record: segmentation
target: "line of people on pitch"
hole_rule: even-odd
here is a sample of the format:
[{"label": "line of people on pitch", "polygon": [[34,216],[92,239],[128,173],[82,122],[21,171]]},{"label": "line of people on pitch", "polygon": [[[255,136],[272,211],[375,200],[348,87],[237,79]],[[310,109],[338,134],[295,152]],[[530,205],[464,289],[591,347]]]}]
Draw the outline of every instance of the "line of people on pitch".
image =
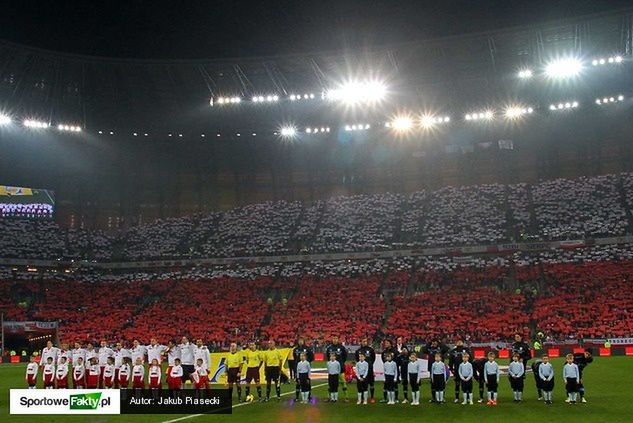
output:
[{"label": "line of people on pitch", "polygon": [[152,338],[149,345],[143,345],[135,339],[131,348],[125,348],[121,342],[117,342],[114,348],[109,348],[107,341],[101,341],[100,348],[96,350],[91,342],[84,347],[77,341],[74,349],[69,349],[67,344],[62,344],[62,348],[55,347],[50,340],[39,356],[32,356],[30,362],[27,366],[25,379],[29,388],[36,389],[40,372],[43,387],[49,389],[56,388],[63,389],[72,387],[76,389],[119,388],[129,388],[142,389],[146,388],[159,389],[163,387],[163,373],[161,364],[165,357],[168,361],[168,366],[165,372],[165,381],[169,389],[182,389],[187,381],[191,381],[194,389],[207,389],[209,381],[210,363],[208,349],[199,338],[195,344],[189,342],[188,337],[183,337],[179,345],[170,339],[167,346],[159,344],[156,339]]},{"label": "line of people on pitch", "polygon": [[[479,403],[483,402],[483,386],[487,389],[487,405],[497,406],[498,392],[501,371],[494,352],[489,352],[486,359],[477,360],[478,371],[474,367],[469,352],[464,352],[455,377],[456,393],[461,389],[463,396],[462,405],[473,405],[473,379],[479,382],[480,398]],[[445,364],[441,353],[435,353],[430,373],[433,398],[429,401],[439,404],[445,404],[445,392],[450,375],[450,371]],[[554,369],[547,355],[543,355],[537,365],[536,375],[539,400],[544,399],[546,404],[552,404],[554,385]],[[568,354],[562,372],[568,404],[575,404],[581,394],[581,371],[575,362],[573,354]],[[403,380],[400,366],[394,361],[393,353],[387,351],[384,363],[384,392],[388,406],[396,404],[397,382]],[[526,374],[524,365],[519,354],[515,353],[508,367],[508,375],[515,402],[519,403],[523,401],[524,380]],[[411,390],[411,405],[416,406],[420,405],[420,388],[422,377],[422,369],[416,353],[412,352],[406,365],[406,377]],[[369,364],[364,353],[360,352],[355,367],[358,395],[357,404],[368,404],[368,389],[370,378]],[[341,371],[340,365],[336,359],[336,355],[332,353],[327,364],[330,400],[335,402],[338,398],[338,382]],[[403,384],[403,391],[405,398],[402,402],[407,403],[407,387]],[[299,372],[300,381],[310,375],[303,375]],[[454,402],[460,402],[457,397]]]},{"label": "line of people on pitch", "polygon": [[[487,405],[497,405],[500,372],[495,352],[490,352],[486,358],[475,359],[462,340],[457,340],[455,345],[451,350],[436,338],[419,350],[429,358],[427,370],[431,378],[431,397],[429,402],[444,403],[446,384],[452,373],[455,383],[455,403],[460,402],[460,390],[463,396],[462,404],[473,404],[473,380],[478,381],[479,395],[479,403],[484,402],[484,387],[487,391]],[[361,345],[355,352],[356,361],[351,364],[347,363],[347,350],[340,343],[337,336],[333,336],[332,342],[326,349],[330,401],[338,401],[338,390],[341,383],[347,400],[347,384],[355,379],[358,387],[358,404],[367,403],[368,399],[373,402],[375,391],[375,380],[373,366],[377,352],[369,345],[367,337],[361,340]],[[403,403],[409,402],[408,388],[411,387],[411,403],[419,406],[420,396],[419,391],[422,371],[417,352],[410,352],[400,336],[394,349],[390,340],[383,340],[382,360],[384,367],[385,380],[382,403],[395,404],[398,400],[398,385],[402,385]],[[586,351],[567,356],[563,372],[567,393],[567,402],[572,404],[578,401],[586,402],[582,377],[584,368],[593,361],[591,350]],[[530,348],[520,334],[515,334],[515,341],[510,348],[512,358],[508,368],[508,374],[515,402],[522,402],[527,367],[531,358]],[[546,404],[551,404],[554,384],[554,372],[548,356],[544,355],[532,364],[539,400],[545,400]],[[306,352],[300,341],[294,351]],[[449,366],[443,361],[448,354]],[[297,392],[302,386],[297,382]]]}]

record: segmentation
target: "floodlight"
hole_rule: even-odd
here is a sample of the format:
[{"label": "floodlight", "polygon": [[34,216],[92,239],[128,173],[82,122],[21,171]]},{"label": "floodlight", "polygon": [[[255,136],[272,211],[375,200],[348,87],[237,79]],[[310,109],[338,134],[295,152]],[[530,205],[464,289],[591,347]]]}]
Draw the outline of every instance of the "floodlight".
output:
[{"label": "floodlight", "polygon": [[290,138],[295,136],[297,131],[296,132],[296,128],[292,126],[286,126],[281,128],[281,136],[284,137]]},{"label": "floodlight", "polygon": [[605,97],[601,99],[599,98],[595,100],[596,104],[600,105],[620,102],[624,100],[624,96],[623,95],[619,95],[617,96]]},{"label": "floodlight", "polygon": [[44,122],[39,121],[30,119],[27,119],[22,122],[25,127],[37,129],[44,129],[49,127],[49,124]]},{"label": "floodlight", "polygon": [[574,108],[576,108],[580,105],[578,101],[568,101],[564,103],[563,102],[556,104],[552,104],[549,106],[550,110],[556,111],[557,110],[566,110]]},{"label": "floodlight", "polygon": [[400,117],[395,117],[391,122],[391,127],[395,130],[399,132],[405,132],[411,130],[413,127],[413,120],[408,116],[398,116]]},{"label": "floodlight", "polygon": [[531,69],[523,69],[518,72],[518,77],[524,79],[528,79],[532,77],[533,75],[533,73]]},{"label": "floodlight", "polygon": [[442,124],[447,123],[451,120],[448,116],[444,117],[438,117],[430,115],[425,115],[421,117],[420,121],[420,125],[424,128],[429,128],[438,124]]},{"label": "floodlight", "polygon": [[565,59],[561,59],[555,60],[547,64],[545,70],[546,76],[553,78],[566,78],[573,77],[579,74],[582,69],[582,62],[575,58],[567,58]]},{"label": "floodlight", "polygon": [[381,101],[386,96],[386,87],[382,82],[376,81],[365,81],[361,82],[353,81],[344,84],[337,88],[333,89],[327,91],[327,98],[334,101],[339,101],[346,104],[373,103]]},{"label": "floodlight", "polygon": [[526,107],[515,105],[514,106],[510,106],[505,109],[505,117],[509,119],[517,119],[526,114],[530,114],[534,112],[532,107]]}]

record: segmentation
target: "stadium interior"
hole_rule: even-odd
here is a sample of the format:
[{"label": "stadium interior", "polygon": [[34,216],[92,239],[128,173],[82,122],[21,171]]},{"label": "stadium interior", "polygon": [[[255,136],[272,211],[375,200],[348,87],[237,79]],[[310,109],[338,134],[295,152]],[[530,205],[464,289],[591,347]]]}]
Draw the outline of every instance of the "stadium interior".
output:
[{"label": "stadium interior", "polygon": [[[625,338],[633,335],[633,125],[633,8],[529,25],[385,45],[362,50],[211,59],[154,59],[102,56],[56,51],[0,39],[0,184],[0,235],[0,311],[5,321],[59,322],[56,341],[134,340],[152,333],[163,342],[185,334],[204,339],[212,351],[225,351],[231,342],[274,341],[290,347],[300,335],[319,350],[336,334],[352,346],[365,337],[376,340],[401,337],[420,344],[436,337],[450,344],[462,338],[471,344],[506,343],[516,332],[528,339],[541,332],[550,346]],[[38,350],[51,336],[28,338],[8,335],[3,341],[3,355],[11,348]],[[218,312],[224,316],[210,324],[202,317]]]},{"label": "stadium interior", "polygon": [[[445,38],[373,50],[362,55],[331,54],[226,60],[150,60],[105,58],[53,52],[5,41],[0,42],[0,94],[3,100],[0,181],[27,189],[30,194],[5,186],[11,201],[34,195],[51,199],[30,208],[7,204],[0,219],[1,309],[8,320],[59,321],[63,339],[133,338],[152,330],[167,340],[183,326],[221,350],[232,339],[275,339],[289,345],[300,333],[320,345],[337,332],[351,344],[363,337],[399,336],[465,338],[473,342],[505,339],[511,333],[545,332],[551,341],[629,336],[633,303],[629,288],[633,216],[633,149],[631,145],[631,11],[616,11],[561,22]],[[199,312],[230,309],[230,317],[212,327],[196,323]],[[334,304],[344,318],[330,316],[332,290],[340,294]],[[406,318],[415,314],[433,315],[421,325]],[[182,104],[198,105],[194,112],[182,113]],[[582,305],[570,311],[561,306],[570,302]],[[193,292],[190,304],[179,300]],[[344,70],[354,62],[354,75]]]}]

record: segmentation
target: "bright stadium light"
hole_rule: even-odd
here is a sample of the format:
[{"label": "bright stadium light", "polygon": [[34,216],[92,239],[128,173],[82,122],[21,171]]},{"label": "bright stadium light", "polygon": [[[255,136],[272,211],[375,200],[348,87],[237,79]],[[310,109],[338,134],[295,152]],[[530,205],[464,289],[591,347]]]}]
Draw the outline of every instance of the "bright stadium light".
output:
[{"label": "bright stadium light", "polygon": [[549,77],[553,78],[560,79],[568,78],[576,76],[581,72],[582,68],[582,62],[575,58],[566,58],[564,59],[559,59],[549,62],[546,66],[545,70],[545,74]]},{"label": "bright stadium light", "polygon": [[405,132],[410,131],[413,127],[413,119],[408,116],[398,116],[393,119],[388,123],[387,127],[391,128],[398,132]]},{"label": "bright stadium light", "polygon": [[8,125],[12,123],[12,120],[10,116],[4,114],[0,114],[0,125]]},{"label": "bright stadium light", "polygon": [[358,131],[367,130],[371,128],[370,124],[365,124],[362,123],[358,124],[348,124],[344,126],[344,130],[347,131]]},{"label": "bright stadium light", "polygon": [[60,124],[56,127],[59,131],[68,132],[81,132],[82,130],[82,128],[80,126],[64,124]]},{"label": "bright stadium light", "polygon": [[562,102],[555,104],[550,104],[549,109],[553,111],[557,111],[573,109],[579,107],[579,102],[577,101],[565,101],[567,102]]},{"label": "bright stadium light", "polygon": [[[302,94],[290,94],[288,98],[290,101],[309,100],[315,99],[315,94],[313,93],[306,93]],[[279,99],[278,96],[273,96],[273,101],[277,101]]]},{"label": "bright stadium light", "polygon": [[450,122],[450,117],[446,116],[441,116],[423,115],[420,119],[420,126],[423,128],[430,128],[440,124],[445,124]]},{"label": "bright stadium light", "polygon": [[623,95],[619,95],[617,96],[613,96],[601,98],[596,99],[595,103],[599,105],[611,104],[619,102],[621,102],[625,99]]},{"label": "bright stadium light", "polygon": [[506,108],[504,114],[507,119],[517,119],[523,116],[524,115],[533,113],[534,109],[531,107],[526,107],[515,105],[514,106],[510,106]]},{"label": "bright stadium light", "polygon": [[600,66],[608,64],[617,64],[622,63],[623,59],[624,58],[620,55],[615,55],[617,56],[612,56],[605,58],[599,58],[593,59],[591,63],[592,63],[593,66]]},{"label": "bright stadium light", "polygon": [[288,138],[292,138],[296,136],[297,132],[296,128],[293,126],[285,126],[281,128],[280,132],[282,137]]},{"label": "bright stadium light", "polygon": [[487,121],[494,119],[494,111],[490,110],[484,110],[486,111],[482,111],[473,113],[469,113],[465,115],[465,120],[470,121],[485,120],[489,120]]},{"label": "bright stadium light", "polygon": [[49,124],[44,122],[31,119],[27,119],[23,121],[23,125],[28,128],[41,129],[45,129],[49,127],[50,126]]},{"label": "bright stadium light", "polygon": [[330,131],[330,127],[328,126],[329,127],[322,126],[324,127],[308,127],[304,130],[308,134],[319,134],[319,133],[323,134],[331,132]]},{"label": "bright stadium light", "polygon": [[237,104],[241,102],[241,98],[236,96],[232,97],[217,97],[214,102],[212,99],[209,104],[212,106],[217,103],[218,105],[233,104]]},{"label": "bright stadium light", "polygon": [[522,79],[528,79],[532,77],[533,75],[533,73],[531,69],[523,69],[518,72],[518,77]]},{"label": "bright stadium light", "polygon": [[327,91],[325,95],[326,98],[333,101],[338,101],[347,104],[369,104],[378,102],[384,99],[388,90],[383,82],[372,80],[374,81],[353,81],[345,83],[338,87]]}]

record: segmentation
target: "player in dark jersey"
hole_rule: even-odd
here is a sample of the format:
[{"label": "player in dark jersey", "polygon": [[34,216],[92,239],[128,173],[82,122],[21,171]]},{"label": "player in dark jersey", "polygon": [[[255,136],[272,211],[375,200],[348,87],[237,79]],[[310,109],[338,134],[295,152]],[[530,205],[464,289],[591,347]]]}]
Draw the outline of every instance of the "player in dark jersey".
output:
[{"label": "player in dark jersey", "polygon": [[[438,339],[433,339],[431,342],[426,344],[422,351],[425,354],[427,354],[428,368],[429,373],[431,373],[431,369],[433,364],[435,360],[435,354],[439,353],[441,356],[442,362],[448,352],[448,347],[440,342]],[[435,391],[433,388],[433,384],[431,384],[431,388],[432,394],[431,398],[428,402],[435,402]]]},{"label": "player in dark jersey", "polygon": [[543,399],[543,380],[541,380],[539,373],[539,367],[542,363],[540,359],[535,361],[534,361],[531,366],[534,377],[535,383],[537,389],[538,399],[539,401]]},{"label": "player in dark jersey", "polygon": [[[400,381],[402,385],[403,394],[404,400],[403,398],[402,403],[408,403],[408,374],[409,352],[406,346],[402,345],[400,348],[400,352],[397,357],[396,361],[399,367],[399,375]],[[396,401],[398,400],[396,390]]]},{"label": "player in dark jersey", "polygon": [[474,374],[474,378],[478,381],[479,398],[478,403],[482,403],[484,400],[484,389],[485,385],[484,368],[486,361],[487,363],[487,358],[479,358],[481,359],[476,359],[472,362]]},{"label": "player in dark jersey", "polygon": [[[449,367],[453,375],[455,384],[455,397],[454,402],[457,403],[459,402],[459,397],[461,384],[461,380],[458,373],[459,367],[462,362],[463,362],[462,357],[464,353],[468,353],[470,358],[472,355],[470,350],[464,346],[463,340],[459,339],[456,342],[456,343],[454,348],[450,350],[449,355]],[[468,361],[472,363],[472,357]]]},{"label": "player in dark jersey", "polygon": [[355,357],[357,362],[359,361],[360,354],[363,354],[367,362],[369,367],[367,376],[365,379],[365,381],[369,387],[370,391],[370,401],[373,402],[375,393],[375,377],[373,367],[376,358],[376,354],[374,349],[369,345],[367,336],[361,340],[361,346],[357,349],[355,353]]},{"label": "player in dark jersey", "polygon": [[528,365],[528,361],[532,358],[531,353],[530,346],[525,342],[523,340],[521,335],[517,333],[514,337],[514,342],[511,346],[510,357],[511,362],[514,354],[518,354],[526,369]]},{"label": "player in dark jersey", "polygon": [[584,352],[580,353],[573,353],[573,362],[577,365],[579,370],[580,384],[578,385],[578,389],[582,403],[586,403],[585,394],[584,382],[583,377],[583,372],[587,365],[593,362],[592,350],[588,348]]},{"label": "player in dark jersey", "polygon": [[[293,348],[292,352],[294,360],[292,362],[290,369],[291,379],[298,380],[298,376],[296,373],[296,368],[297,364],[300,360],[301,354],[305,354],[307,362],[311,363],[314,359],[314,354],[312,348],[306,345],[303,337],[298,338],[296,346]],[[299,401],[300,391],[301,393],[300,384],[297,382],[295,391],[296,395],[296,401]]]},{"label": "player in dark jersey", "polygon": [[[330,354],[334,354],[337,361],[341,364],[341,369],[345,369],[345,364],[347,360],[347,351],[345,347],[341,344],[338,336],[333,334],[332,338],[332,342],[326,348],[325,356],[330,358]],[[347,398],[347,384],[344,378],[344,374],[342,371],[341,375],[342,381],[342,388],[344,392],[345,397]]]}]

